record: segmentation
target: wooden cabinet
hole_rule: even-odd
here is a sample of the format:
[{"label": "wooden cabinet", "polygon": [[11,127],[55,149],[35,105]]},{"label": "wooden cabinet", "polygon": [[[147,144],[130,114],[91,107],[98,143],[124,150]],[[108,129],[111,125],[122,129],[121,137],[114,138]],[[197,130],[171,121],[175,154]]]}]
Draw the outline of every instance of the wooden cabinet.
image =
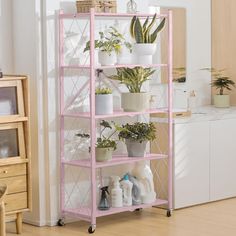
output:
[{"label": "wooden cabinet", "polygon": [[10,76],[0,79],[0,182],[8,184],[8,192],[5,200],[6,212],[9,219],[16,219],[17,233],[21,233],[22,225],[22,212],[27,211],[31,209],[31,183],[30,160],[30,149],[29,126],[29,110],[28,87],[28,80],[26,76]]}]

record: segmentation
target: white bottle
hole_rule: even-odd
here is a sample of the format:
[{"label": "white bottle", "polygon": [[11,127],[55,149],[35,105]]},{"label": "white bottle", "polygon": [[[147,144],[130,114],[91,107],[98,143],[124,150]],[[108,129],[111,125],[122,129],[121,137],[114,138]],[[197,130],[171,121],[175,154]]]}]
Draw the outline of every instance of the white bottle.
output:
[{"label": "white bottle", "polygon": [[111,198],[111,203],[112,207],[116,208],[121,207],[123,207],[122,190],[120,187],[120,182],[119,184],[120,177],[118,176],[113,176],[111,177],[112,181]]},{"label": "white bottle", "polygon": [[132,192],[133,184],[130,180],[129,182],[129,177],[127,174],[124,176],[124,180],[121,181],[121,187],[123,191],[123,206],[132,206]]}]

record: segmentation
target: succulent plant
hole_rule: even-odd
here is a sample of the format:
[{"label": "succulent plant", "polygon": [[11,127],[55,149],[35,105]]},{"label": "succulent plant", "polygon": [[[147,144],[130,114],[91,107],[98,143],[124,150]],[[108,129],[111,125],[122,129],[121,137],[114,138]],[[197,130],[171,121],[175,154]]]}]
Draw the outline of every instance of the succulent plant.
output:
[{"label": "succulent plant", "polygon": [[130,93],[140,93],[143,83],[149,79],[149,77],[156,71],[149,68],[145,68],[141,67],[129,68],[123,67],[121,68],[117,68],[117,73],[116,75],[108,76],[109,79],[116,80],[120,81],[121,84],[125,84],[128,89]]},{"label": "succulent plant", "polygon": [[143,24],[142,24],[140,20],[137,16],[134,16],[131,21],[130,29],[131,37],[135,39],[136,43],[153,43],[156,41],[158,33],[162,30],[165,25],[165,18],[163,19],[154,31],[151,31],[157,19],[157,15],[155,14],[149,25],[149,18],[148,16]]},{"label": "succulent plant", "polygon": [[95,94],[97,95],[101,95],[102,94],[103,95],[108,94],[112,94],[112,90],[109,88],[101,87],[103,88],[96,88]]}]

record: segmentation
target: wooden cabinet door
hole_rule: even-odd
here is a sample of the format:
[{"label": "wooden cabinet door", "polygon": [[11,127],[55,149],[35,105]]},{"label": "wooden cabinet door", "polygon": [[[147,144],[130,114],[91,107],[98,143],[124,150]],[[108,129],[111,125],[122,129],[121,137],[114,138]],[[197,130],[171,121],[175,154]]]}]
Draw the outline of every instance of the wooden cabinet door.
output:
[{"label": "wooden cabinet door", "polygon": [[214,201],[226,198],[235,197],[236,195],[236,186],[235,182],[236,178],[236,145],[235,141],[236,129],[236,119],[228,119],[226,120],[219,120],[211,122],[210,131],[211,140],[210,145],[210,154],[211,152],[210,161],[210,200]]},{"label": "wooden cabinet door", "polygon": [[209,141],[209,122],[205,121],[204,122],[200,122],[180,124],[175,124],[174,133],[174,169],[175,171],[174,176],[174,204],[175,208],[180,208],[198,204],[208,202],[209,200]]}]

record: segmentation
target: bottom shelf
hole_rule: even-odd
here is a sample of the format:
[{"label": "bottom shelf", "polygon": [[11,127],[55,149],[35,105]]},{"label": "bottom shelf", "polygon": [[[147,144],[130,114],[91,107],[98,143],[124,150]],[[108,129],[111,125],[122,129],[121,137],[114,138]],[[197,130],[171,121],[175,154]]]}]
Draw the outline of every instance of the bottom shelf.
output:
[{"label": "bottom shelf", "polygon": [[[149,208],[153,206],[159,206],[163,205],[168,204],[168,202],[167,200],[157,199],[155,202],[148,204],[135,205],[126,207],[116,208],[111,208],[108,210],[104,211],[96,210],[96,217],[100,217],[114,214],[123,212],[132,211],[139,208]],[[91,217],[91,209],[89,208],[80,208],[78,209],[67,209],[63,211],[64,214],[79,218],[80,219],[86,220],[89,221]]]}]

